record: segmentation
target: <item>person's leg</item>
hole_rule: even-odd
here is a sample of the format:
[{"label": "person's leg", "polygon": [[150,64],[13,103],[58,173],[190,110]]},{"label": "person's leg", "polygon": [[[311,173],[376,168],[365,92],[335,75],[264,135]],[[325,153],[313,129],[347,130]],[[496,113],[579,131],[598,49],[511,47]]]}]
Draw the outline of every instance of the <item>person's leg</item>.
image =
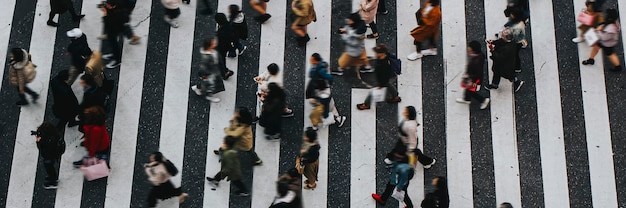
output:
[{"label": "person's leg", "polygon": [[387,93],[388,97],[393,98],[400,96],[395,86],[393,79],[390,79],[387,88]]},{"label": "person's leg", "polygon": [[414,41],[414,44],[416,48],[416,52],[419,53],[421,53],[421,48],[422,42],[418,41]]},{"label": "person's leg", "polygon": [[223,179],[223,175],[221,171],[217,173],[213,178],[214,180],[219,182],[220,181]]},{"label": "person's leg", "polygon": [[373,21],[369,24],[371,31],[372,29],[372,33],[374,36],[378,36],[378,31],[377,26],[375,21]]},{"label": "person's leg", "polygon": [[119,33],[115,32],[116,33],[109,31],[107,33],[107,38],[111,52],[113,55],[112,59],[118,62],[121,62],[121,51],[118,40],[119,36]]},{"label": "person's leg", "polygon": [[334,99],[331,96],[330,102],[329,104],[331,113],[336,117],[340,116],[337,109],[335,105]]},{"label": "person's leg", "polygon": [[248,190],[244,184],[241,180],[233,180],[232,183],[234,185],[238,188],[238,192],[241,193],[248,193]]},{"label": "person's leg", "polygon": [[262,15],[266,14],[266,3],[261,1],[262,2],[258,2],[258,0],[250,0],[250,4],[253,9],[258,12]]},{"label": "person's leg", "polygon": [[601,48],[597,45],[594,45],[592,49],[591,54],[590,53],[589,59],[594,59],[595,57],[598,53],[600,49]]},{"label": "person's leg", "polygon": [[408,192],[407,190],[410,183],[410,181],[409,181],[404,188],[405,193],[404,198],[404,202],[406,206],[406,208],[413,208],[413,205],[411,199],[410,200]]},{"label": "person's leg", "polygon": [[610,61],[613,65],[614,66],[616,66],[617,67],[621,65],[619,58],[614,52],[613,54],[611,54],[608,56]]},{"label": "person's leg", "polygon": [[494,73],[492,80],[491,86],[492,85],[496,87],[498,87],[500,82],[501,76],[496,73]]},{"label": "person's leg", "polygon": [[55,168],[55,166],[56,160],[52,159],[44,159],[43,162],[47,175],[46,179],[48,183],[49,182],[56,183],[56,182],[58,179],[58,174]]},{"label": "person's leg", "polygon": [[367,57],[367,53],[365,48],[364,48],[359,58],[361,63],[357,65],[360,66],[365,66],[367,68],[371,67],[369,62],[369,58]]},{"label": "person's leg", "polygon": [[467,101],[471,101],[472,95],[471,97],[471,93],[468,89],[464,89],[464,93],[463,100]]},{"label": "person's leg", "polygon": [[418,158],[418,161],[423,165],[428,165],[432,164],[433,160],[431,157],[424,155],[422,151],[419,149],[415,149],[415,153]]},{"label": "person's leg", "polygon": [[49,16],[48,23],[53,22],[55,22],[53,20],[56,14],[57,13],[55,13],[51,11],[50,10]]},{"label": "person's leg", "polygon": [[249,150],[251,151],[247,151],[252,155],[253,160],[255,161],[259,161],[261,160],[257,153],[253,150]]},{"label": "person's leg", "polygon": [[36,92],[31,89],[26,85],[25,84],[24,89],[25,93],[29,94],[33,99],[33,100],[37,100],[37,99],[39,96]]},{"label": "person's leg", "polygon": [[183,193],[180,187],[176,188],[172,182],[170,181],[172,180],[169,180],[162,184],[161,183],[162,188],[167,192],[166,194],[167,198],[169,198],[179,196]]},{"label": "person's leg", "polygon": [[380,195],[382,200],[384,201],[388,201],[386,200],[391,196],[393,189],[394,191],[395,185],[388,183],[385,188],[384,192]]},{"label": "person's leg", "polygon": [[364,101],[363,105],[364,104],[369,107],[370,106],[371,106],[372,97],[372,93],[370,92]]},{"label": "person's leg", "polygon": [[151,208],[156,207],[157,202],[158,190],[157,186],[152,186],[151,190],[150,191],[147,200],[148,204],[149,205],[147,206]]}]

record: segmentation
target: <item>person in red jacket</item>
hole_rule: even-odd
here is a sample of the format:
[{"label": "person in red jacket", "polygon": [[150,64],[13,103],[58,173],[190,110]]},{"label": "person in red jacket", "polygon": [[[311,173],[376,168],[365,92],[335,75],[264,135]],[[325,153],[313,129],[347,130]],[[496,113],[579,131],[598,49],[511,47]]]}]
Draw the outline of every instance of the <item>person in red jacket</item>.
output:
[{"label": "person in red jacket", "polygon": [[[110,139],[105,123],[106,116],[105,115],[104,109],[98,106],[95,106],[84,109],[84,124],[83,128],[84,132],[84,140],[82,144],[87,151],[87,157],[91,158],[96,157],[100,159],[107,159],[110,151]],[[79,166],[82,164],[82,160],[74,162],[74,166]]]}]

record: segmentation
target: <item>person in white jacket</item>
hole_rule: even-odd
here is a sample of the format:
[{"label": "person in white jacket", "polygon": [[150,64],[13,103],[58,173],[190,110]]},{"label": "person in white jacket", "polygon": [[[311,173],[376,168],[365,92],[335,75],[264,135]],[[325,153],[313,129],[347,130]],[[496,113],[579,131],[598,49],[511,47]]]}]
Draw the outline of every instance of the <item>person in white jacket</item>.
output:
[{"label": "person in white jacket", "polygon": [[165,13],[164,20],[171,25],[171,27],[175,28],[179,27],[178,21],[176,20],[179,16],[181,14],[179,6],[182,4],[182,0],[161,0],[163,5],[165,9]]}]

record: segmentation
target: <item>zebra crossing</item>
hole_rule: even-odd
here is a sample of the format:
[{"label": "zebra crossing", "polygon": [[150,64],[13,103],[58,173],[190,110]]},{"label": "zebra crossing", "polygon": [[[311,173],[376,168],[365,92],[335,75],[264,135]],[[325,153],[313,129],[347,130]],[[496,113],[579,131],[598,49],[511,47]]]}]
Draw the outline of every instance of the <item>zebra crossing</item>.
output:
[{"label": "zebra crossing", "polygon": [[[211,17],[198,14],[203,4],[196,2],[181,6],[180,28],[172,29],[162,19],[163,10],[160,1],[138,1],[131,20],[134,32],[142,38],[142,43],[134,46],[124,44],[121,67],[104,72],[117,83],[106,122],[112,137],[110,177],[92,182],[83,181],[81,171],[72,168],[71,162],[82,156],[83,150],[78,145],[81,135],[75,127],[65,129],[64,134],[68,149],[61,159],[59,188],[52,191],[41,188],[45,175],[32,137],[27,134],[44,120],[55,120],[49,108],[53,100],[48,98],[48,80],[69,65],[63,54],[68,42],[64,32],[78,25],[87,35],[91,49],[107,50],[96,37],[102,33],[99,13],[93,2],[75,3],[87,16],[79,25],[65,16],[59,17],[59,29],[45,25],[50,2],[26,0],[8,3],[0,12],[0,32],[0,48],[22,47],[29,50],[38,68],[37,78],[29,86],[42,95],[38,102],[21,108],[14,106],[15,87],[9,85],[6,65],[1,76],[0,109],[0,154],[4,162],[0,166],[0,207],[144,207],[150,185],[143,171],[143,165],[152,151],[160,151],[182,170],[172,181],[190,195],[189,199],[179,207],[268,207],[276,194],[275,177],[293,166],[300,147],[303,129],[311,124],[307,116],[313,108],[304,100],[304,83],[308,80],[309,56],[318,52],[333,68],[343,49],[336,31],[349,13],[358,10],[358,0],[314,1],[318,21],[308,26],[311,39],[306,48],[295,48],[288,18],[292,0],[274,0],[268,3],[268,11],[273,17],[261,26],[252,20],[255,13],[246,0],[225,0],[212,3],[216,11],[226,13],[229,4],[239,4],[247,15],[251,36],[245,43],[249,48],[243,55],[227,60],[227,66],[236,74],[224,83],[227,91],[217,94],[222,102],[212,104],[188,90],[197,82],[198,53],[203,39],[213,35],[216,26]],[[465,43],[472,40],[490,39],[505,21],[501,11],[504,7],[501,1],[465,0],[465,5],[452,1],[442,1],[443,22],[438,45],[439,54],[411,62],[403,58],[415,49],[408,32],[416,26],[412,15],[422,4],[417,1],[388,1],[389,16],[378,15],[377,22],[382,38],[366,40],[366,47],[371,48],[377,43],[386,43],[403,61],[403,73],[397,80],[398,90],[403,101],[397,105],[380,103],[365,111],[359,111],[353,107],[367,97],[369,90],[352,87],[354,80],[348,73],[343,77],[336,77],[332,91],[340,114],[348,116],[346,126],[322,128],[318,131],[321,145],[319,179],[316,190],[302,192],[305,207],[375,207],[369,195],[383,190],[390,174],[381,161],[395,142],[395,126],[405,106],[414,105],[418,111],[420,147],[438,163],[429,170],[417,169],[408,191],[416,206],[430,189],[430,179],[436,176],[447,176],[451,207],[493,207],[506,200],[516,207],[626,207],[624,180],[626,159],[622,143],[626,135],[623,125],[624,73],[604,72],[609,63],[598,56],[595,66],[584,66],[579,63],[587,58],[590,48],[584,44],[575,45],[569,40],[577,35],[575,16],[583,7],[582,3],[572,0],[530,1],[531,22],[527,27],[529,47],[521,52],[523,71],[519,77],[527,82],[519,93],[513,94],[510,85],[505,80],[499,89],[480,93],[493,99],[487,111],[454,102],[464,92],[458,85],[465,70]],[[229,183],[223,181],[217,190],[211,190],[204,177],[211,177],[220,170],[217,156],[211,153],[221,145],[225,127],[236,107],[243,106],[260,111],[255,94],[257,85],[251,78],[263,72],[270,63],[279,64],[288,96],[288,106],[296,111],[296,116],[284,119],[282,140],[278,142],[264,140],[263,127],[255,126],[255,149],[264,164],[253,168],[243,153],[244,183],[253,194],[246,198],[233,195]],[[626,4],[608,0],[607,7],[616,8],[626,15]],[[157,207],[178,207],[177,199],[161,201]],[[80,86],[76,82],[72,87],[80,101],[82,95]],[[623,62],[623,47],[615,47]]]}]

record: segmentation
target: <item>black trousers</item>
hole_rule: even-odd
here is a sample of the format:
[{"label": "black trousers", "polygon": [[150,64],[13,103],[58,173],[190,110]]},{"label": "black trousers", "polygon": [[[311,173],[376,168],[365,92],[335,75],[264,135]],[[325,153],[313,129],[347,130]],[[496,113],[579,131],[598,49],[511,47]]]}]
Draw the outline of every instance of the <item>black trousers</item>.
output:
[{"label": "black trousers", "polygon": [[[429,38],[429,43],[428,47],[429,49],[432,45],[433,48],[437,48],[436,47],[435,37],[434,36]],[[416,46],[416,51],[419,52],[420,52],[422,48],[422,44],[423,42],[414,41],[414,45]]]},{"label": "black trousers", "polygon": [[24,88],[25,94],[24,94],[20,94],[19,91],[19,86],[17,87],[18,93],[18,94],[20,101],[26,101],[26,96],[24,95],[27,94],[31,95],[31,97],[34,97],[39,95],[31,89],[27,87],[26,83],[24,86]]},{"label": "black trousers", "polygon": [[218,51],[220,60],[219,59],[220,65],[220,69],[222,77],[225,77],[226,73],[230,70],[226,67],[225,61],[226,63],[226,58],[227,52],[231,49],[219,49],[218,47]]},{"label": "black trousers", "polygon": [[182,191],[180,187],[176,188],[174,186],[170,180],[169,180],[157,186],[153,186],[149,193],[147,201],[148,201],[149,208],[150,207],[155,207],[157,203],[157,199],[168,199],[176,196],[180,196],[182,193]]},{"label": "black trousers", "polygon": [[111,50],[112,55],[113,53],[113,57],[112,59],[118,62],[121,62],[121,49],[119,43],[120,33],[118,32],[110,31],[106,31],[107,37],[107,41]]},{"label": "black trousers", "polygon": [[[239,190],[239,193],[248,193],[248,191],[244,184],[243,184],[241,180],[231,180],[231,183],[236,186]],[[219,172],[214,176],[214,180],[219,181],[226,177],[220,172]]]},{"label": "black trousers", "polygon": [[485,98],[476,92],[475,91],[471,91],[467,89],[465,89],[464,96],[464,100],[469,101],[473,100],[471,99],[473,98],[477,100],[482,103],[483,102],[485,101]]},{"label": "black trousers", "polygon": [[55,166],[59,161],[58,159],[45,159],[44,157],[43,161],[44,167],[47,174],[46,181],[47,182],[52,182],[56,183],[56,180],[58,180],[58,174],[56,169]]},{"label": "black trousers", "polygon": [[387,11],[386,6],[386,0],[379,0],[377,11],[379,13],[383,13],[383,12]]},{"label": "black trousers", "polygon": [[[498,73],[494,73],[491,84],[497,86],[499,86],[500,81],[502,77]],[[508,79],[507,77],[507,79],[512,82],[517,82],[518,80],[518,79],[515,75],[512,79]]]},{"label": "black trousers", "polygon": [[[395,185],[390,184],[388,183],[382,195],[381,194],[381,199],[386,202],[391,195],[395,188]],[[404,202],[406,204],[407,208],[413,208],[413,205],[411,199],[410,199],[408,194],[407,189],[409,185],[410,181],[409,181],[403,190],[405,191]]]}]

